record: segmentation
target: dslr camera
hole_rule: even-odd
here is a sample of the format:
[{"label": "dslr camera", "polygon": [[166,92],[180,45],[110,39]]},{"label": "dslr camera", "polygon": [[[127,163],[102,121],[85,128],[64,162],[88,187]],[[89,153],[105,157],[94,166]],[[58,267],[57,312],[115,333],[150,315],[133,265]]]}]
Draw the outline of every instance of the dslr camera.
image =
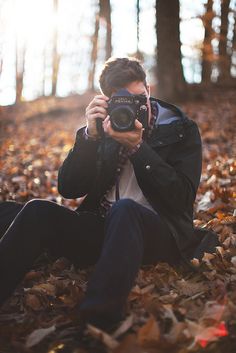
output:
[{"label": "dslr camera", "polygon": [[113,95],[108,102],[108,106],[107,110],[110,117],[111,127],[116,131],[123,132],[128,131],[132,131],[135,127],[135,119],[138,119],[142,124],[144,129],[146,129],[148,125],[148,116],[147,97],[144,95],[136,95],[132,94],[127,90],[122,88]]}]

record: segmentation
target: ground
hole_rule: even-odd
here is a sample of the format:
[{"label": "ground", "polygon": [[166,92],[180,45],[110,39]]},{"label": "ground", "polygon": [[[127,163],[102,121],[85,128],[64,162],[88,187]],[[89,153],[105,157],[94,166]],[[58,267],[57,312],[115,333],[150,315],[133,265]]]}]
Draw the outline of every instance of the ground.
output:
[{"label": "ground", "polygon": [[[218,352],[233,353],[236,349],[236,202],[236,162],[233,158],[236,154],[236,101],[235,92],[231,91],[225,92],[221,91],[206,92],[200,100],[179,105],[188,115],[199,124],[203,141],[203,168],[202,177],[195,205],[194,222],[196,226],[215,230],[221,243],[215,254],[205,254],[202,262],[192,261],[196,272],[182,267],[172,268],[164,263],[141,268],[127,302],[128,314],[126,320],[108,333],[89,326],[81,336],[77,320],[77,308],[85,292],[87,281],[94,268],[84,270],[76,269],[65,258],[53,259],[47,253],[40,257],[14,293],[0,310],[0,353],[56,353],[102,353],[106,352],[123,353],[146,353],[171,352],[175,353],[196,352]],[[82,112],[66,114],[62,108],[48,114],[45,108],[40,114],[40,101],[31,114],[25,114],[23,108],[12,110],[1,110],[0,200],[15,200],[19,202],[25,202],[33,198],[46,198],[74,209],[80,200],[65,200],[57,193],[57,171],[59,167],[72,145],[76,129],[83,124]]]}]

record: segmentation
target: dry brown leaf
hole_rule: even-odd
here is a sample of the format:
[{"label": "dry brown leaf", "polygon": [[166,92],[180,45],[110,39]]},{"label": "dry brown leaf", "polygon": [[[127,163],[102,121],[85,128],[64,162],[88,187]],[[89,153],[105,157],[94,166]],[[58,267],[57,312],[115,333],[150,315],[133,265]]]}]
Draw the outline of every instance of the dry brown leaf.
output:
[{"label": "dry brown leaf", "polygon": [[[114,353],[149,353],[149,350],[143,348],[138,344],[136,335],[132,334],[125,336],[124,338],[117,348],[112,351]],[[150,353],[152,353],[151,351]]]},{"label": "dry brown leaf", "polygon": [[200,317],[200,322],[205,322],[210,320],[212,321],[219,322],[221,321],[224,314],[224,312],[226,308],[226,303],[224,304],[219,304],[218,302],[214,301],[207,301],[205,305],[203,314],[201,318]]},{"label": "dry brown leaf", "polygon": [[194,257],[191,261],[192,265],[197,268],[198,267],[200,266],[200,262],[199,259],[195,258]]},{"label": "dry brown leaf", "polygon": [[30,348],[36,345],[53,332],[54,332],[56,328],[54,325],[48,328],[42,328],[34,330],[27,338],[26,343],[26,347],[29,348]]},{"label": "dry brown leaf", "polygon": [[177,298],[178,298],[178,294],[172,291],[170,291],[170,294],[166,294],[166,295],[159,296],[159,300],[163,303],[166,304],[170,304],[174,303]]},{"label": "dry brown leaf", "polygon": [[33,291],[38,291],[44,294],[51,296],[55,296],[56,294],[56,288],[53,284],[49,283],[43,283],[35,285],[32,288]]},{"label": "dry brown leaf", "polygon": [[224,217],[221,221],[221,224],[226,225],[236,224],[236,216],[228,216]]},{"label": "dry brown leaf", "polygon": [[30,271],[26,274],[24,278],[24,282],[35,280],[36,280],[40,279],[43,275],[43,272],[41,271],[37,271],[31,270],[33,271]]},{"label": "dry brown leaf", "polygon": [[113,338],[117,338],[129,330],[132,326],[134,322],[134,315],[132,314],[128,316],[121,324],[117,329],[112,335]]},{"label": "dry brown leaf", "polygon": [[67,259],[62,257],[58,259],[54,262],[54,263],[52,267],[52,270],[60,273],[61,272],[67,268],[70,264],[70,261]]},{"label": "dry brown leaf", "polygon": [[67,289],[70,292],[60,296],[59,298],[65,305],[69,307],[73,307],[77,305],[81,300],[84,295],[82,289],[76,286],[71,284],[72,285],[69,285]]},{"label": "dry brown leaf", "polygon": [[100,341],[105,344],[106,347],[113,350],[119,345],[118,341],[115,339],[110,335],[104,331],[90,324],[87,324],[87,331],[90,335],[94,337]]},{"label": "dry brown leaf", "polygon": [[206,291],[208,288],[209,287],[205,284],[206,283],[189,281],[183,279],[181,280],[176,282],[175,285],[180,295],[191,296],[193,296],[198,293]]},{"label": "dry brown leaf", "polygon": [[186,323],[184,322],[178,322],[174,323],[169,333],[164,335],[165,340],[170,344],[175,344],[182,341],[183,342],[185,341],[186,337],[184,334],[184,330],[186,329]]},{"label": "dry brown leaf", "polygon": [[147,322],[138,330],[137,337],[138,341],[141,346],[148,347],[155,347],[158,343],[160,339],[161,334],[159,325],[154,316],[152,315],[151,315]]},{"label": "dry brown leaf", "polygon": [[43,309],[46,306],[44,300],[37,295],[29,293],[26,293],[25,301],[25,305],[35,311],[39,311]]},{"label": "dry brown leaf", "polygon": [[185,334],[190,336],[193,337],[193,341],[191,345],[187,348],[190,350],[199,345],[204,348],[206,347],[208,343],[215,341],[216,341],[221,337],[227,336],[228,332],[225,326],[225,322],[219,322],[217,325],[213,326],[206,327],[206,326],[194,323],[188,320],[187,323],[187,329],[185,329]]}]

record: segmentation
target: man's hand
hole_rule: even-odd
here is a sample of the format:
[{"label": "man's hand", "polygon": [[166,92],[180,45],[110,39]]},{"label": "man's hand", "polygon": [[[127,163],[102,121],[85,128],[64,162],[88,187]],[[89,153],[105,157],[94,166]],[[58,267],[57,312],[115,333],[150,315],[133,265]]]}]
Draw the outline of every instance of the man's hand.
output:
[{"label": "man's hand", "polygon": [[95,96],[86,109],[86,113],[85,114],[87,125],[87,130],[90,137],[96,138],[99,136],[96,125],[96,120],[99,118],[103,120],[107,117],[107,109],[106,111],[107,105],[108,107],[107,102],[109,99],[107,96],[103,95],[99,95]]},{"label": "man's hand", "polygon": [[107,116],[105,120],[103,122],[103,127],[105,132],[112,138],[121,144],[129,149],[131,149],[138,145],[138,144],[142,142],[143,127],[141,123],[136,119],[135,122],[135,126],[134,130],[131,131],[121,132],[113,130],[110,123],[109,116]]}]

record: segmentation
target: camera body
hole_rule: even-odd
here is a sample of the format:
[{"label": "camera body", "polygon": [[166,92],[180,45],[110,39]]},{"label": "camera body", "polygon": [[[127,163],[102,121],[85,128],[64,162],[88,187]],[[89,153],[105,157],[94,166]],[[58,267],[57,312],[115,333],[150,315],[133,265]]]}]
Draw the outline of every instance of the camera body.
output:
[{"label": "camera body", "polygon": [[128,131],[132,131],[135,127],[135,119],[138,119],[142,124],[144,129],[146,129],[148,125],[148,116],[147,97],[144,95],[136,95],[132,94],[127,90],[122,88],[112,96],[108,102],[108,107],[107,109],[109,117],[110,115],[111,127],[116,131],[123,132]]}]

